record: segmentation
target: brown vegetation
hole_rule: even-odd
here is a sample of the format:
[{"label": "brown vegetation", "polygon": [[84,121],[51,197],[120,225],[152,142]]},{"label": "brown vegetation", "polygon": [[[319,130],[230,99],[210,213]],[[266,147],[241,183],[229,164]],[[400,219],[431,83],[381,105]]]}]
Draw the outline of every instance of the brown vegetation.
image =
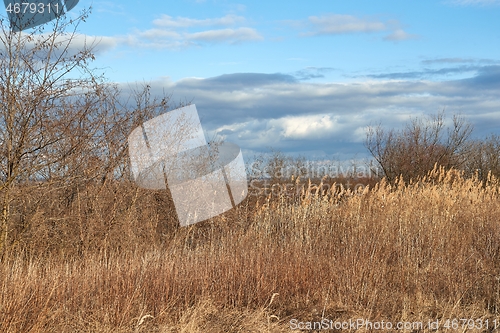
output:
[{"label": "brown vegetation", "polygon": [[[422,321],[461,318],[490,320],[491,329],[500,304],[500,270],[499,183],[487,170],[498,172],[498,141],[495,137],[470,149],[468,142],[469,128],[457,121],[448,141],[441,141],[442,122],[439,117],[431,127],[416,121],[403,135],[372,132],[371,150],[390,181],[359,177],[355,172],[345,178],[314,179],[312,184],[299,174],[287,180],[274,172],[289,163],[278,158],[272,162],[272,186],[292,185],[285,190],[256,196],[254,192],[235,209],[210,220],[180,229],[168,192],[139,189],[129,178],[126,137],[134,127],[169,108],[166,98],[150,99],[148,86],[125,101],[116,88],[103,82],[86,64],[94,58],[91,47],[76,52],[69,46],[76,35],[65,30],[85,18],[85,13],[80,19],[63,24],[58,21],[52,34],[14,34],[2,26],[0,57],[0,195],[2,206],[0,225],[0,332],[290,332],[290,321],[347,320]],[[347,181],[370,186],[352,189]],[[82,76],[76,80],[71,75],[78,69]],[[257,188],[267,179],[257,179]]]},{"label": "brown vegetation", "polygon": [[[361,318],[390,321],[424,321],[449,318],[497,318],[500,297],[500,226],[499,184],[492,177],[484,187],[479,180],[461,178],[460,172],[435,169],[429,176],[409,185],[401,181],[391,185],[383,181],[370,190],[354,193],[341,189],[316,196],[304,193],[299,202],[289,203],[282,197],[261,198],[251,205],[248,200],[231,212],[181,230],[169,218],[163,194],[134,188],[132,184],[108,184],[98,191],[92,186],[77,191],[76,198],[64,208],[54,206],[58,199],[46,198],[53,206],[42,205],[25,218],[30,222],[27,231],[22,231],[0,264],[0,332],[289,332],[292,318],[304,321],[327,319],[342,320]],[[23,203],[29,207],[30,198]]]}]

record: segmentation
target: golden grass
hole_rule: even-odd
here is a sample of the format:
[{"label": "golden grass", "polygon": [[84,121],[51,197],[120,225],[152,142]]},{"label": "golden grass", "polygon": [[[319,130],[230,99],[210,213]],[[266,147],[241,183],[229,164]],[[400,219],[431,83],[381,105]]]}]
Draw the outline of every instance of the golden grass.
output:
[{"label": "golden grass", "polygon": [[[309,321],[324,319],[343,320],[360,318],[389,321],[424,321],[451,318],[493,319],[497,317],[500,300],[500,213],[499,183],[492,178],[485,185],[476,180],[462,178],[459,172],[435,169],[428,177],[410,184],[381,182],[372,189],[357,193],[338,188],[322,195],[304,194],[299,201],[290,202],[287,198],[262,198],[256,203],[245,202],[232,212],[187,228],[167,230],[161,208],[147,209],[155,195],[144,192],[106,190],[98,194],[115,200],[80,199],[69,206],[67,226],[56,226],[41,213],[37,213],[38,225],[21,235],[0,264],[0,332],[290,332],[290,319]],[[53,234],[64,230],[54,242],[35,238]],[[33,245],[43,246],[45,253]]]}]

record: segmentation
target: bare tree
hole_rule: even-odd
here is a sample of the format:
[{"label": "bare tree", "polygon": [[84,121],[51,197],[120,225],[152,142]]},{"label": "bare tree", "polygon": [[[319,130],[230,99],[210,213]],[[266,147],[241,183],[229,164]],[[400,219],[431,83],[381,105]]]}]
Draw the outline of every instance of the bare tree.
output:
[{"label": "bare tree", "polygon": [[12,220],[11,207],[17,196],[21,195],[19,188],[34,184],[38,187],[63,186],[74,187],[83,181],[98,180],[103,184],[111,177],[128,174],[127,137],[131,130],[145,119],[166,110],[168,97],[159,100],[150,98],[148,86],[135,92],[136,105],[131,105],[130,99],[122,99],[118,87],[107,83],[90,65],[95,58],[94,53],[97,43],[86,41],[76,30],[90,12],[85,9],[77,19],[68,20],[63,16],[28,33],[11,31],[5,18],[0,20],[0,186],[2,214],[0,221],[0,256],[9,239],[9,233],[15,226],[16,222]]},{"label": "bare tree", "polygon": [[368,127],[365,145],[390,182],[400,176],[406,181],[426,174],[436,165],[448,168],[460,168],[465,162],[470,151],[470,144],[469,140],[472,130],[472,125],[459,116],[454,116],[451,128],[446,128],[445,124],[444,113],[442,112],[425,120],[421,119],[414,119],[401,131],[383,129],[382,126]]},{"label": "bare tree", "polygon": [[464,165],[464,169],[467,175],[471,176],[476,175],[480,180],[485,181],[488,179],[488,175],[490,174],[500,179],[500,137],[497,135],[492,135],[483,140],[476,140],[471,143],[471,152],[468,159]]}]

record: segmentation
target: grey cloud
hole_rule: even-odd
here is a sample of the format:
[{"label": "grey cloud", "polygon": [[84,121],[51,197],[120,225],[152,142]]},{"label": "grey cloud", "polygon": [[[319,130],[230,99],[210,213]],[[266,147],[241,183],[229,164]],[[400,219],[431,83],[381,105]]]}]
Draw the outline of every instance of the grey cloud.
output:
[{"label": "grey cloud", "polygon": [[268,85],[283,83],[294,83],[297,81],[293,76],[279,73],[272,74],[256,73],[236,73],[232,74],[225,74],[220,76],[204,79],[184,79],[178,82],[177,86],[180,88],[207,90],[217,90],[222,89],[232,91],[237,90],[241,91],[257,87],[264,87]]},{"label": "grey cloud", "polygon": [[500,63],[500,61],[491,59],[485,59],[463,58],[438,58],[436,59],[430,59],[424,60],[423,59],[422,64],[430,65],[448,63],[466,63],[485,64],[496,64]]},{"label": "grey cloud", "polygon": [[433,64],[452,63],[469,63],[474,62],[474,60],[470,58],[439,58],[437,59],[433,59],[423,60],[422,63],[425,64]]},{"label": "grey cloud", "polygon": [[218,132],[228,140],[249,151],[266,151],[270,147],[289,153],[331,156],[338,154],[342,156],[362,156],[367,153],[363,146],[364,130],[367,125],[380,123],[387,127],[399,127],[412,116],[431,113],[446,109],[448,114],[461,113],[474,123],[478,132],[485,131],[484,125],[498,123],[500,112],[500,69],[497,65],[478,70],[476,75],[468,79],[436,82],[428,81],[405,81],[341,83],[315,83],[299,81],[291,75],[250,73],[229,74],[207,79],[186,79],[175,83],[159,80],[151,83],[153,94],[164,91],[173,91],[173,100],[189,100],[196,104],[203,126],[207,132],[207,137],[212,137]]},{"label": "grey cloud", "polygon": [[427,78],[438,75],[443,75],[458,74],[470,72],[476,72],[482,68],[481,66],[473,65],[463,65],[463,66],[444,68],[435,69],[427,68],[419,71],[399,72],[376,74],[365,75],[367,77],[379,79],[420,79]]},{"label": "grey cloud", "polygon": [[223,129],[225,130],[218,131],[217,134],[220,135],[227,135],[232,134],[236,131],[228,129]]},{"label": "grey cloud", "polygon": [[459,83],[463,84],[468,87],[476,89],[478,88],[485,89],[492,89],[498,91],[500,88],[500,66],[498,65],[496,66],[485,66],[479,69],[478,74],[472,78],[464,79],[460,80]]},{"label": "grey cloud", "polygon": [[299,80],[307,80],[317,78],[324,78],[326,73],[328,73],[334,70],[334,68],[328,67],[308,67],[301,70],[297,71],[292,74],[295,77]]}]

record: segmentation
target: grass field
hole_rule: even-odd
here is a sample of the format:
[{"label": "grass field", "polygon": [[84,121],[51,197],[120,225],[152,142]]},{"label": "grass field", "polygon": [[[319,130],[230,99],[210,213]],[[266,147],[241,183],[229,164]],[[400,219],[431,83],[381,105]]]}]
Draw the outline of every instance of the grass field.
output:
[{"label": "grass field", "polygon": [[[424,327],[405,330],[409,332],[430,331],[427,322],[439,320],[438,332],[451,331],[445,327],[446,319],[459,319],[454,331],[465,332],[461,318],[474,319],[477,328],[482,321],[483,328],[477,331],[492,331],[496,319],[500,327],[500,214],[499,185],[494,178],[484,184],[472,179],[465,179],[456,171],[434,170],[428,177],[408,185],[380,183],[357,194],[337,186],[327,193],[314,195],[306,193],[292,200],[287,196],[251,197],[234,210],[210,220],[185,228],[177,228],[162,194],[119,185],[108,185],[98,190],[94,188],[78,189],[56,201],[48,195],[35,201],[36,191],[17,199],[17,211],[25,211],[24,215],[14,216],[21,226],[14,230],[0,265],[0,332],[290,332],[322,319],[340,322],[361,319],[377,322],[422,322]],[[360,332],[370,329],[361,326]]]}]

